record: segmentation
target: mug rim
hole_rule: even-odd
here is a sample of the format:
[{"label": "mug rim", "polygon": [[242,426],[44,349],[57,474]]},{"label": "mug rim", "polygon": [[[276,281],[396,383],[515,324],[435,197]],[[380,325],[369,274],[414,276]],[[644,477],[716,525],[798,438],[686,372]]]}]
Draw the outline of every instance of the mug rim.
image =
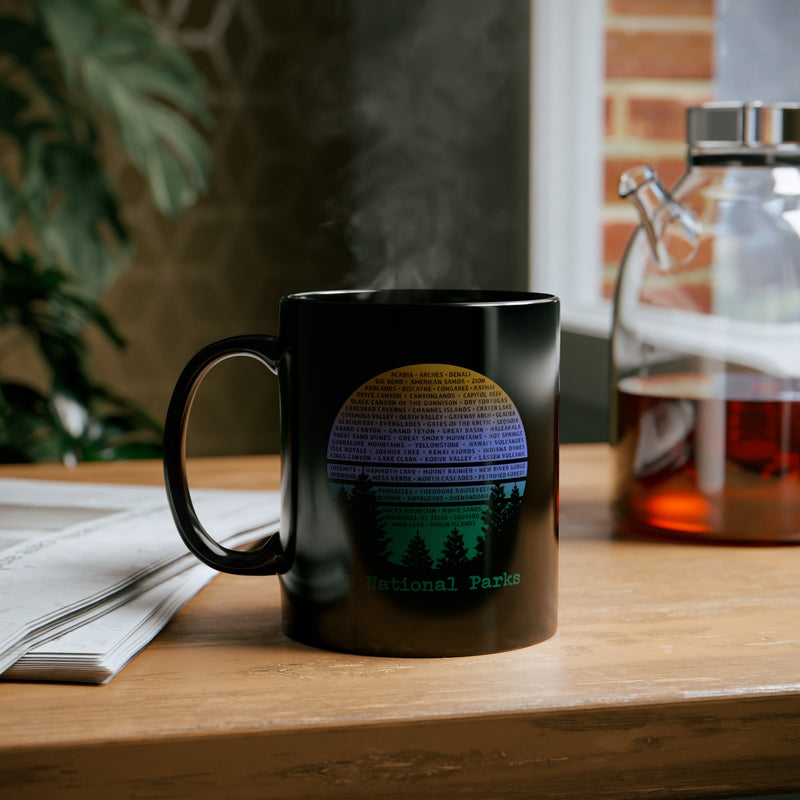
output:
[{"label": "mug rim", "polygon": [[453,289],[342,289],[301,292],[293,293],[283,298],[283,301],[332,305],[405,305],[446,306],[489,306],[532,305],[558,303],[560,299],[554,294],[516,290]]}]

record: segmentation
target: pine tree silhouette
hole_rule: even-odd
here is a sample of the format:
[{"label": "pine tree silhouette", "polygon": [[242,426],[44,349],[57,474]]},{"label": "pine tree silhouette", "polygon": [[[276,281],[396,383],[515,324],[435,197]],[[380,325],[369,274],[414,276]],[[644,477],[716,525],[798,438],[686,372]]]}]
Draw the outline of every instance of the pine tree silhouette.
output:
[{"label": "pine tree silhouette", "polygon": [[497,481],[492,487],[483,516],[482,535],[479,536],[476,544],[474,561],[490,572],[504,568],[504,561],[509,552],[518,523],[522,498],[516,483],[508,496],[505,495],[504,487]]},{"label": "pine tree silhouette", "polygon": [[380,559],[387,559],[391,537],[387,534],[384,521],[373,484],[363,469],[359,475],[352,491],[347,498],[351,521],[354,529],[368,546],[371,555]]},{"label": "pine tree silhouette", "polygon": [[481,564],[487,556],[489,551],[487,551],[487,542],[485,533],[481,533],[477,538],[475,548],[475,554],[472,560]]},{"label": "pine tree silhouette", "polygon": [[484,525],[481,527],[485,538],[489,539],[502,536],[504,532],[504,512],[508,502],[502,486],[498,480],[493,486],[488,499],[487,508],[483,516]]},{"label": "pine tree silhouette", "polygon": [[456,567],[466,563],[468,560],[468,552],[462,535],[456,527],[448,535],[445,541],[441,555],[437,563],[437,568],[450,567]]},{"label": "pine tree silhouette", "polygon": [[433,565],[433,561],[427,545],[418,530],[410,541],[402,558],[402,564],[407,567],[417,569],[430,569]]},{"label": "pine tree silhouette", "polygon": [[521,502],[521,496],[517,484],[515,484],[503,509],[502,518],[502,527],[504,535],[513,532],[517,524]]}]

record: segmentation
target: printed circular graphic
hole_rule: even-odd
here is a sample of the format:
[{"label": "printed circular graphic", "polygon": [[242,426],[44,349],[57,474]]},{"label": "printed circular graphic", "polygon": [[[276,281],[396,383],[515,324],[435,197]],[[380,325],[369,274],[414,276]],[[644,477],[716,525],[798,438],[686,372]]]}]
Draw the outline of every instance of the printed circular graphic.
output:
[{"label": "printed circular graphic", "polygon": [[456,366],[440,364],[415,364],[385,372],[371,379],[354,392],[343,405],[332,427],[328,447],[328,475],[332,494],[346,502],[362,516],[372,515],[374,528],[380,531],[382,554],[388,562],[409,566],[420,559],[433,568],[477,558],[492,524],[492,516],[514,515],[524,492],[527,473],[527,444],[523,423],[512,400],[500,386],[479,373]]}]

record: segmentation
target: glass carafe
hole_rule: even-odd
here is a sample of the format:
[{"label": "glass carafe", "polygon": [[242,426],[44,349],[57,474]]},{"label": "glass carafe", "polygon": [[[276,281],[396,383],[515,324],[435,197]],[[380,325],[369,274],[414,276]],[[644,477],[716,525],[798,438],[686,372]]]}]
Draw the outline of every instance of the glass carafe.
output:
[{"label": "glass carafe", "polygon": [[630,240],[617,283],[612,341],[612,438],[616,459],[615,509],[621,528],[638,534],[733,542],[800,542],[800,168],[800,108],[793,104],[706,104],[687,113],[688,169],[670,194],[649,167],[637,167],[623,174],[619,192],[638,208],[641,224]]}]

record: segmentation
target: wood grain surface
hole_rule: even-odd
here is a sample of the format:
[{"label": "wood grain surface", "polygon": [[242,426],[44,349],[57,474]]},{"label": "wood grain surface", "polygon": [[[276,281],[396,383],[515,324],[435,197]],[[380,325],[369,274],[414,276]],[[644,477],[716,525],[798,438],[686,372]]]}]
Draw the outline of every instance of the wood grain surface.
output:
[{"label": "wood grain surface", "polygon": [[[179,612],[164,632],[106,687],[0,683],[0,798],[334,798],[338,797],[695,798],[790,792],[800,786],[800,547],[729,547],[647,542],[614,537],[608,502],[611,467],[608,447],[595,445],[562,447],[559,631],[551,640],[531,648],[488,656],[446,659],[372,658],[314,650],[281,635],[278,580],[221,575]],[[192,484],[199,487],[277,488],[279,465],[276,457],[197,460],[192,463]],[[101,466],[0,468],[0,475],[159,484],[160,466],[151,462]]]}]

